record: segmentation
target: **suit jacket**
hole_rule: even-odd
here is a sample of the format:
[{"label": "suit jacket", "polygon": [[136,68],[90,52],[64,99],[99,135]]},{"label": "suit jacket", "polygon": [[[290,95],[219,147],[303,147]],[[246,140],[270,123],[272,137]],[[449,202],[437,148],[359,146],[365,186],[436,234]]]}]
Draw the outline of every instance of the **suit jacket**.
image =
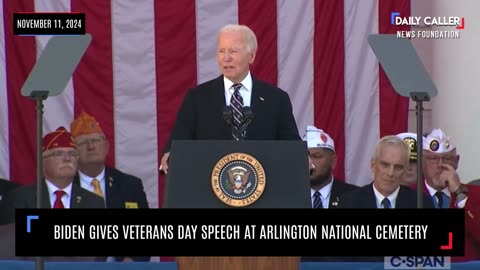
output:
[{"label": "suit jacket", "polygon": [[[373,189],[373,182],[367,185],[345,193],[339,197],[338,208],[377,208],[375,195]],[[417,195],[415,191],[405,186],[401,185],[396,202],[396,208],[416,208]],[[301,260],[304,261],[332,261],[339,262],[380,262],[384,260],[384,257],[306,257]],[[425,208],[433,208],[433,204],[426,195],[423,201]]]},{"label": "suit jacket", "polygon": [[[123,172],[117,169],[109,167],[105,167],[105,177],[106,181],[105,186],[105,200],[106,208],[149,208],[147,199],[143,184],[141,179],[135,176]],[[130,257],[135,261],[150,261],[150,256],[142,256],[140,257]],[[78,172],[74,178],[74,183],[80,186],[80,180]],[[115,257],[115,261],[122,261],[124,257]]]},{"label": "suit jacket", "polygon": [[[480,230],[477,228],[480,228],[480,186],[470,184],[466,184],[469,190],[468,194],[468,198],[464,207],[465,213],[465,251],[464,256],[452,256],[451,259],[452,262],[464,262],[476,260],[480,260]],[[432,205],[434,199],[429,193],[424,180],[423,189],[423,193],[431,199]],[[457,201],[456,201],[454,196],[451,193],[450,208],[456,208]]]},{"label": "suit jacket", "polygon": [[[346,193],[340,197],[339,208],[377,208],[375,195],[373,189],[373,182],[365,186],[359,188],[351,192]],[[406,186],[400,185],[400,189],[395,203],[395,208],[417,208],[417,196],[416,191]],[[433,204],[428,196],[423,196],[423,204],[424,208],[434,208]]]},{"label": "suit jacket", "polygon": [[21,186],[20,184],[4,179],[0,178],[0,200],[1,198],[1,197],[9,192],[14,189]]},{"label": "suit jacket", "polygon": [[[164,148],[164,153],[169,152],[172,140],[232,140],[232,135],[231,128],[226,125],[223,118],[223,111],[226,106],[223,74],[217,78],[204,83],[188,91],[180,108],[177,114],[175,125]],[[254,118],[246,132],[246,140],[301,140],[292,110],[292,105],[289,97],[287,93],[281,89],[256,79],[252,77],[253,83],[252,89],[251,108],[254,114]]]},{"label": "suit jacket", "polygon": [[[105,167],[105,177],[106,181],[105,186],[105,194],[106,208],[130,208],[127,206],[138,206],[132,208],[149,208],[147,199],[142,180],[135,176],[123,172],[117,169],[109,167]],[[80,180],[78,172],[74,178],[74,183],[80,186]]]},{"label": "suit jacket", "polygon": [[[345,182],[336,178],[334,178],[331,191],[330,196],[329,208],[336,208],[338,207],[339,199],[344,193],[355,190],[355,189],[359,188],[358,186],[351,184]],[[308,257],[304,256],[300,258],[302,262],[325,262],[336,261],[339,259],[336,257],[326,256],[322,256]]]},{"label": "suit jacket", "polygon": [[[36,196],[37,184],[33,184],[20,187],[10,192],[2,199],[0,207],[0,225],[15,223],[15,209],[20,208],[37,208],[36,202],[37,194]],[[72,194],[70,204],[70,208],[105,208],[103,199],[97,195],[86,190],[77,185],[73,184],[72,187]],[[42,199],[41,204],[41,208],[51,208],[50,198],[46,184],[44,180],[41,185]]]},{"label": "suit jacket", "polygon": [[352,184],[350,184],[336,178],[334,178],[331,191],[330,198],[329,207],[331,208],[335,208],[338,206],[340,198],[344,193],[354,190],[360,187],[357,186]]}]

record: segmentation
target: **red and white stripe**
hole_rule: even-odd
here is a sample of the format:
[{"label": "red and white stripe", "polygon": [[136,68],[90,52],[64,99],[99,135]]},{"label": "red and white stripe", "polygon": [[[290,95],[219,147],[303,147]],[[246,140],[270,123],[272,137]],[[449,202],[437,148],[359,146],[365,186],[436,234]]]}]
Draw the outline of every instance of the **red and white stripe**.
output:
[{"label": "red and white stripe", "polygon": [[94,115],[104,130],[111,145],[107,163],[142,178],[152,207],[161,206],[164,179],[157,173],[161,151],[175,120],[175,115],[187,89],[217,76],[219,72],[216,63],[216,34],[220,27],[229,23],[247,24],[256,32],[259,44],[256,61],[252,67],[253,76],[278,85],[290,94],[301,137],[307,125],[313,124],[329,133],[334,138],[339,158],[335,173],[348,182],[362,185],[371,181],[370,158],[380,136],[406,131],[408,100],[395,94],[367,42],[367,35],[399,30],[390,24],[390,13],[394,11],[404,14],[410,14],[410,1],[344,0],[299,0],[295,1],[279,0],[248,1],[228,0],[195,0],[156,1],[152,0],[80,1],[23,0],[19,1],[4,1],[0,8],[0,30],[0,92],[0,177],[21,183],[32,183],[35,179],[35,141],[36,115],[34,101],[20,95],[22,85],[50,37],[13,37],[12,17],[14,12],[26,11],[51,12],[85,12],[87,31],[93,35],[93,41],[61,96],[47,98],[44,104],[44,133],[49,132],[61,125],[69,128],[69,124],[82,109]]}]

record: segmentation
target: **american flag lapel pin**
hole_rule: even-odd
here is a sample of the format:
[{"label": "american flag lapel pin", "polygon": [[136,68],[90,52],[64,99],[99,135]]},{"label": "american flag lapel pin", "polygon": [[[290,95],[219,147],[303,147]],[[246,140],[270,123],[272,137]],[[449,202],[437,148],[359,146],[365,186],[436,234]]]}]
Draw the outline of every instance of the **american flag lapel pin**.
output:
[{"label": "american flag lapel pin", "polygon": [[263,97],[259,97],[260,100],[263,101],[264,101],[264,98]]}]

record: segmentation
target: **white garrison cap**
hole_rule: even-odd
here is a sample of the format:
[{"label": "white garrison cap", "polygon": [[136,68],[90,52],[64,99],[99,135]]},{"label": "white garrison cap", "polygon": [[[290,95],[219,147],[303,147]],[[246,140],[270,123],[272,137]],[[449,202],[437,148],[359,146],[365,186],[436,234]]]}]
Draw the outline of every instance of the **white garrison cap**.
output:
[{"label": "white garrison cap", "polygon": [[410,160],[417,160],[418,147],[417,142],[417,134],[415,133],[408,132],[404,132],[396,135],[401,138],[403,140],[409,145],[410,153]]},{"label": "white garrison cap", "polygon": [[448,136],[440,129],[435,129],[429,134],[428,134],[424,140],[425,144],[423,145],[423,149],[434,153],[446,153],[451,151],[455,149],[456,147],[449,136]]},{"label": "white garrison cap", "polygon": [[334,141],[333,140],[327,133],[322,130],[317,128],[314,126],[307,126],[306,132],[303,138],[303,140],[307,142],[308,149],[309,148],[327,148],[332,150],[335,151]]}]

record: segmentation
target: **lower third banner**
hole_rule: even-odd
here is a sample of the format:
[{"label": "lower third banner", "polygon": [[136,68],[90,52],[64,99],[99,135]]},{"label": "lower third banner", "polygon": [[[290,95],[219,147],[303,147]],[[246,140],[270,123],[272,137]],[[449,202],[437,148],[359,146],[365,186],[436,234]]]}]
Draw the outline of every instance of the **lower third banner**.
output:
[{"label": "lower third banner", "polygon": [[16,209],[16,256],[223,256],[462,256],[464,252],[464,209],[330,209],[326,210],[310,209]]}]

